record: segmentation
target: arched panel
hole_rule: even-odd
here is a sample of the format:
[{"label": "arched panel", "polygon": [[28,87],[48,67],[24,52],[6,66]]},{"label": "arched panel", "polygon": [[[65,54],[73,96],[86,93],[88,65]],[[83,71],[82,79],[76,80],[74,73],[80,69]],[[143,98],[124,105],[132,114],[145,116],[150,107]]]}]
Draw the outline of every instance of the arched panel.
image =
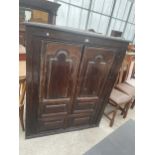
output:
[{"label": "arched panel", "polygon": [[46,43],[45,48],[46,48],[46,52],[41,56],[43,56],[41,65],[42,71],[41,76],[41,80],[43,84],[41,88],[40,95],[41,100],[46,100],[64,98],[70,98],[72,95],[73,91],[74,83],[76,79],[76,75],[78,70],[80,58],[80,53],[81,47],[77,45],[76,45],[68,44]]},{"label": "arched panel", "polygon": [[58,98],[65,98],[70,96],[71,94],[71,88],[73,83],[73,79],[70,78],[72,78],[73,62],[71,58],[70,58],[67,52],[68,51],[63,50],[59,50],[54,57],[49,55],[48,55],[46,60],[47,62],[47,68],[45,85],[46,93],[46,97],[47,99]]},{"label": "arched panel", "polygon": [[[110,52],[109,50],[98,48],[86,48],[85,51],[83,60],[82,64],[81,77],[82,77],[79,84],[80,85],[79,94],[80,97],[89,97],[98,96],[102,85],[106,79],[108,73],[114,57],[114,53],[112,51]],[[107,57],[107,51],[110,56]]]},{"label": "arched panel", "polygon": [[98,48],[86,47],[84,51],[83,59],[82,60],[80,70],[80,77],[78,81],[77,88],[76,98],[75,101],[73,113],[80,113],[95,114],[96,110],[98,107],[100,103],[100,99],[103,98],[102,93],[103,88],[106,81],[111,68],[111,66],[114,60],[115,54],[115,50],[107,48]]},{"label": "arched panel", "polygon": [[57,117],[59,114],[62,118],[62,116],[67,116],[71,112],[73,96],[75,89],[75,88],[77,77],[78,70],[80,61],[81,52],[81,46],[79,45],[65,44],[61,43],[47,42],[43,42],[42,54],[41,57],[41,65],[40,86],[40,92],[39,96],[40,102],[40,107],[38,112],[39,116],[39,120],[43,123],[46,118]]}]

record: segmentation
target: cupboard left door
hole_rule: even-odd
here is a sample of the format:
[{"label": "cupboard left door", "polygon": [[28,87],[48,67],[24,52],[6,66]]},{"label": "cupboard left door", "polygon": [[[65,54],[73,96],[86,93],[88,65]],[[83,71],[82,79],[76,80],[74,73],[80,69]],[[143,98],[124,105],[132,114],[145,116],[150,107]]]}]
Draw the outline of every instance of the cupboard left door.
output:
[{"label": "cupboard left door", "polygon": [[[36,130],[36,134],[40,133],[43,135],[50,131],[62,130],[68,127],[68,116],[70,115],[72,107],[73,99],[77,77],[80,62],[82,46],[81,45],[65,43],[42,41],[41,43],[40,60],[40,64],[39,62],[40,67],[38,85],[39,85],[38,90],[38,101],[36,113],[37,121],[36,125],[37,129]],[[37,62],[33,56],[33,61]],[[34,69],[33,72],[35,72]]]}]

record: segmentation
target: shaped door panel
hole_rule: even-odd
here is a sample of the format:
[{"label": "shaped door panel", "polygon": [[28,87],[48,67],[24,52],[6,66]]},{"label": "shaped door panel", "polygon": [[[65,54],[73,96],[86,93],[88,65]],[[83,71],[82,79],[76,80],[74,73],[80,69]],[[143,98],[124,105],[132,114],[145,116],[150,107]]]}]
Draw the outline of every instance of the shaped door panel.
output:
[{"label": "shaped door panel", "polygon": [[106,48],[100,48],[86,47],[84,51],[83,58],[81,63],[79,77],[77,86],[76,97],[74,108],[74,113],[81,112],[90,112],[94,113],[96,112],[96,108],[98,107],[100,103],[100,99],[103,98],[102,93],[103,88],[106,81],[112,65],[114,60],[115,55],[115,51],[114,49]]},{"label": "shaped door panel", "polygon": [[66,126],[61,124],[66,121],[59,120],[53,121],[45,121],[41,118],[51,119],[52,117],[56,117],[60,116],[65,117],[70,114],[72,106],[73,100],[73,96],[77,79],[77,75],[79,67],[80,60],[81,54],[81,46],[79,45],[65,44],[61,43],[47,42],[43,42],[41,56],[41,64],[40,68],[41,68],[40,82],[39,103],[39,107],[38,114],[40,119],[39,119],[41,123],[45,127],[50,128],[51,126],[51,129],[55,127],[62,126]]}]

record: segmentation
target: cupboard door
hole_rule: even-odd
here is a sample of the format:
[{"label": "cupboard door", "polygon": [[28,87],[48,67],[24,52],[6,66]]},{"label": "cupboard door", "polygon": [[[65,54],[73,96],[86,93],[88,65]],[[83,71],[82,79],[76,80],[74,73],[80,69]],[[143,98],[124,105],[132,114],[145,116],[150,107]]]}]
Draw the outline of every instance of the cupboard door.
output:
[{"label": "cupboard door", "polygon": [[[39,121],[41,128],[41,130],[45,129],[55,129],[61,127],[61,128],[65,128],[66,124],[65,123],[65,118],[70,114],[73,100],[73,96],[75,89],[75,85],[77,78],[77,74],[79,66],[81,54],[81,46],[79,45],[68,44],[49,42],[43,42],[43,44],[41,54],[41,69],[40,82],[39,103]],[[62,118],[57,118],[60,117]],[[56,119],[51,119],[54,118]]]},{"label": "cupboard door", "polygon": [[84,51],[84,52],[80,68],[80,71],[78,79],[77,89],[76,93],[76,97],[74,105],[73,113],[84,113],[95,114],[95,112],[98,106],[98,104],[101,104],[100,101],[101,96],[103,99],[102,93],[104,86],[113,62],[114,61],[115,53],[115,49],[105,48],[86,47]]}]

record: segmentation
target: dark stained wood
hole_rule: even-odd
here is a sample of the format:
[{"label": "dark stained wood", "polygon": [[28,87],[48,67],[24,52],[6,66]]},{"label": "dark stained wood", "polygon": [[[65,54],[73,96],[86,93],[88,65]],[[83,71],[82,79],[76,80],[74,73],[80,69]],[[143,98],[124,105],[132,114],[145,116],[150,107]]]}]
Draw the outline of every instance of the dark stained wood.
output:
[{"label": "dark stained wood", "polygon": [[[56,18],[58,9],[60,6],[60,4],[49,1],[43,0],[19,0],[19,5],[20,7],[24,7],[37,10],[42,11],[48,13],[48,23],[51,24],[56,24]],[[25,27],[21,21],[20,20],[19,29],[19,40],[20,44],[25,45]]]},{"label": "dark stained wood", "polygon": [[19,44],[26,46],[25,45],[25,29],[24,24],[20,23],[19,26]]},{"label": "dark stained wood", "polygon": [[44,0],[19,0],[19,6],[25,7],[38,10],[46,12],[49,14],[49,23],[54,24],[55,20],[53,23],[52,16],[56,16],[57,15],[57,11],[60,5],[60,4]]},{"label": "dark stained wood", "polygon": [[65,28],[44,24],[26,23],[26,32],[27,42],[26,46],[27,56],[27,72],[26,77],[27,81],[26,120],[26,138],[30,138],[40,136],[56,133],[69,131],[91,127],[94,127],[98,125],[102,115],[111,91],[115,82],[115,80],[122,62],[128,42],[117,39],[112,39],[104,37],[101,35],[88,32],[73,30],[75,29],[68,30]]},{"label": "dark stained wood", "polygon": [[41,62],[41,67],[42,71],[41,76],[41,83],[39,84],[43,84],[41,88],[42,88],[41,92],[41,97],[44,96],[43,99],[65,98],[70,98],[72,95],[74,88],[73,90],[74,85],[77,75],[78,68],[80,60],[80,55],[81,47],[77,45],[68,44],[54,43],[50,42],[52,43],[44,43],[47,45],[43,45],[47,49],[42,49]]},{"label": "dark stained wood", "polygon": [[[71,112],[72,105],[73,99],[72,95],[73,96],[75,89],[75,84],[77,79],[77,75],[80,61],[82,47],[80,45],[68,44],[55,42],[43,42],[42,45],[45,48],[42,48],[41,55],[41,63],[40,84],[40,92],[39,96],[40,100],[40,104],[39,108],[40,112],[40,116],[41,118],[45,117],[49,117],[57,115],[64,115],[68,116]],[[51,128],[52,130],[52,125]]]},{"label": "dark stained wood", "polygon": [[87,48],[86,46],[81,64],[80,74],[78,86],[79,87],[78,91],[78,97],[93,97],[99,98],[99,96],[101,88],[104,84],[114,59],[114,55],[115,55],[114,51],[115,51],[114,49],[102,48],[93,48],[91,47]]}]

